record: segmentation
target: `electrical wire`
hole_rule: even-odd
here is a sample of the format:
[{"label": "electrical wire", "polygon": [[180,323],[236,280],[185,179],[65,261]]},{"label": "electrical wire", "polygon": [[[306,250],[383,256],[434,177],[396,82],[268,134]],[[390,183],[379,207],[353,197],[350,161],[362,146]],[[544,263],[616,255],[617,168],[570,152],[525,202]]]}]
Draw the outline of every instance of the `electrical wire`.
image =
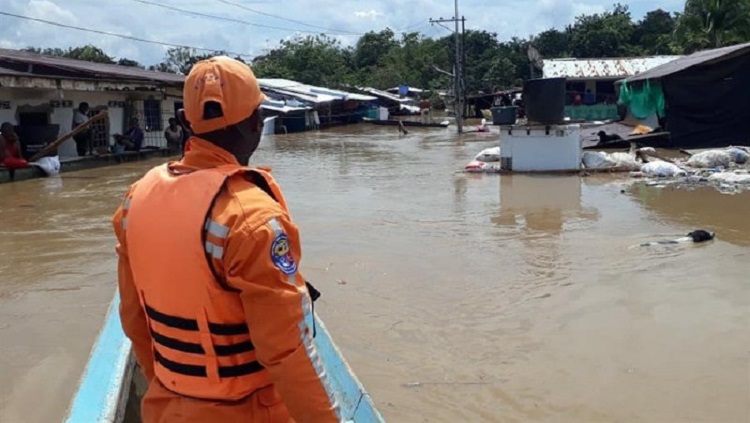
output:
[{"label": "electrical wire", "polygon": [[[301,30],[292,28],[280,27],[257,23],[234,18],[225,17],[221,16],[208,14],[184,9],[178,7],[161,4],[145,0],[132,0],[132,1],[148,5],[160,7],[169,10],[191,15],[212,19],[226,21],[245,25],[277,30],[313,34],[317,34],[320,32]],[[346,35],[345,33],[340,35]]]},{"label": "electrical wire", "polygon": [[283,17],[284,16],[275,15],[270,13],[264,12],[250,8],[242,4],[227,0],[215,0],[219,2],[237,7],[250,12],[290,22],[309,27],[314,28],[320,29],[332,32],[337,32],[342,34],[355,35],[364,35],[364,33],[342,30],[314,25],[306,23],[301,21]]},{"label": "electrical wire", "polygon": [[146,39],[141,38],[128,35],[82,27],[36,18],[0,11],[0,15],[12,17],[36,22],[64,28],[110,36],[141,42],[165,46],[172,47],[193,49],[195,50],[211,52],[222,51],[229,55],[249,58],[253,58],[253,56],[248,54],[228,51],[220,49],[214,49],[177,44],[172,43]]}]

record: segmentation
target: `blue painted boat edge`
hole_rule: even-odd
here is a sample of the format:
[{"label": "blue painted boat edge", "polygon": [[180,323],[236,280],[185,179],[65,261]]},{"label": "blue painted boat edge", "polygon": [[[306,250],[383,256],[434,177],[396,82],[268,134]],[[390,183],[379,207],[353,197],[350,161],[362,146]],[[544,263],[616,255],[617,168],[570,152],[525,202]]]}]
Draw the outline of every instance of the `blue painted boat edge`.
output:
[{"label": "blue painted boat edge", "polygon": [[124,403],[127,399],[132,373],[131,343],[123,333],[119,318],[119,295],[115,293],[107,312],[104,324],[91,351],[89,359],[64,422],[69,423],[116,423],[121,419],[124,412]]},{"label": "blue painted boat edge", "polygon": [[[119,318],[119,295],[116,293],[108,309],[104,324],[93,347],[86,367],[64,423],[117,423],[122,419],[129,390],[133,369],[133,363],[130,340],[123,333]],[[344,420],[353,423],[385,423],[384,419],[376,409],[370,397],[333,341],[324,323],[315,316],[317,333],[315,340],[316,348],[323,364],[330,382],[337,394]]]},{"label": "blue painted boat edge", "polygon": [[347,423],[384,423],[385,421],[375,407],[369,394],[354,373],[338,347],[333,341],[324,323],[315,315],[316,335],[315,340],[316,348],[326,371],[328,379],[337,395],[343,418]]}]

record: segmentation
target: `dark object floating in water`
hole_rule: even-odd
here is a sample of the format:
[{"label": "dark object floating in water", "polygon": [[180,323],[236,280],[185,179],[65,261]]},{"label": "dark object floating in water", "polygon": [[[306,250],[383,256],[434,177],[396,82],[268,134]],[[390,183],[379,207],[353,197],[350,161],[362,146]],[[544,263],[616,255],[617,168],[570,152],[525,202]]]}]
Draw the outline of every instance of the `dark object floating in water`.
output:
[{"label": "dark object floating in water", "polygon": [[660,241],[641,244],[642,247],[657,245],[676,244],[686,242],[701,243],[713,240],[715,237],[715,233],[699,229],[689,233],[684,237],[673,240],[665,241]]},{"label": "dark object floating in water", "polygon": [[715,239],[715,233],[710,233],[704,230],[695,230],[687,235],[692,238],[693,242],[697,243],[709,241]]}]

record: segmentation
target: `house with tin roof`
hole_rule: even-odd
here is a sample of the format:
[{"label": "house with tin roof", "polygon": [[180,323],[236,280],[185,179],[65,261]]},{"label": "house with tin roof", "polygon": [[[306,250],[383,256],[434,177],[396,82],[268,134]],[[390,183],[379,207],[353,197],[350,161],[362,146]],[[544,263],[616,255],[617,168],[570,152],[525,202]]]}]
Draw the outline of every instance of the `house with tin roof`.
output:
[{"label": "house with tin roof", "polygon": [[682,56],[653,56],[649,57],[617,58],[590,58],[586,59],[568,58],[543,60],[543,78],[566,78],[566,116],[576,119],[596,120],[601,119],[612,119],[617,117],[617,102],[618,94],[615,86],[615,82],[649,70],[680,58]]},{"label": "house with tin roof", "polygon": [[[0,49],[0,122],[9,122],[15,125],[20,138],[24,155],[28,158],[58,136],[70,132],[74,112],[81,102],[88,102],[91,116],[106,108],[109,117],[92,125],[94,149],[107,150],[113,141],[112,135],[124,132],[131,117],[138,117],[141,125],[145,132],[144,147],[166,147],[163,133],[169,118],[175,116],[175,111],[182,107],[182,87],[185,76],[111,64],[103,64],[64,58],[47,56],[20,50]],[[63,143],[57,150],[61,158],[76,156],[75,142],[71,139]]]}]

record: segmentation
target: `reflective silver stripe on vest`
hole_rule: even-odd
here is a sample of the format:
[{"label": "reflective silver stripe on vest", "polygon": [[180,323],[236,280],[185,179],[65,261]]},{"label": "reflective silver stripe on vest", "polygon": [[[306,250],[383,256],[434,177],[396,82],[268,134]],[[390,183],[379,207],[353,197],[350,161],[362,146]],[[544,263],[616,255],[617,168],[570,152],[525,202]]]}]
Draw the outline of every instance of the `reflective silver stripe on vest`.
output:
[{"label": "reflective silver stripe on vest", "polygon": [[214,258],[220,260],[222,259],[224,250],[223,247],[219,246],[208,241],[206,241],[205,244],[205,251],[209,254]]},{"label": "reflective silver stripe on vest", "polygon": [[277,236],[283,233],[283,229],[280,224],[276,219],[270,219],[268,223],[270,227],[274,230],[274,236]]},{"label": "reflective silver stripe on vest", "polygon": [[[127,212],[127,211],[130,207],[131,201],[131,197],[126,197],[122,205],[123,212]],[[127,217],[123,217],[123,218],[121,222],[122,229],[125,230],[127,229],[127,221],[128,221]]]},{"label": "reflective silver stripe on vest", "polygon": [[229,232],[230,228],[227,226],[218,223],[208,218],[205,225],[205,228],[209,234],[222,239],[226,238]]}]

